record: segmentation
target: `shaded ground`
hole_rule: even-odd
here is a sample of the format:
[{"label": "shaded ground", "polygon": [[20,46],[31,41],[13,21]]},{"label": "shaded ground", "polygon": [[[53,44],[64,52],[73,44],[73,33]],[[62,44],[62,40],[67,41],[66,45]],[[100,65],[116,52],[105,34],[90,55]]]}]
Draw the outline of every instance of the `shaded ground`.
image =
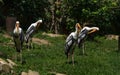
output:
[{"label": "shaded ground", "polygon": [[[34,38],[34,36],[32,39],[33,43],[40,45],[44,44],[48,45],[52,44],[47,40],[38,38]],[[65,35],[56,34],[48,33],[47,33],[43,32],[42,35],[46,35],[50,37],[61,37]],[[8,38],[12,39],[12,37],[10,35],[6,34],[2,35],[6,38]],[[9,43],[6,44],[12,45],[10,44],[14,44],[11,39]]]},{"label": "shaded ground", "polygon": [[[36,38],[32,38],[33,43],[40,45],[44,44],[48,44],[47,45],[51,43],[47,40]],[[6,34],[2,35],[6,38],[8,38],[12,39],[12,37],[10,35]],[[14,44],[11,39],[9,43],[7,43],[7,45],[10,44],[8,45]]]}]

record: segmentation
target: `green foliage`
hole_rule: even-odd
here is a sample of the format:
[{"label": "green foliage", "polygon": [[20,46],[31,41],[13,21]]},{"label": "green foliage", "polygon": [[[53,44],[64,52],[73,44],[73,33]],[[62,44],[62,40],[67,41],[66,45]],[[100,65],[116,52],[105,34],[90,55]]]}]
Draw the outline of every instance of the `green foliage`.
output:
[{"label": "green foliage", "polygon": [[0,39],[0,43],[5,43],[3,42],[7,43],[11,41],[10,39],[4,38],[3,34],[1,32],[0,34],[1,38]]},{"label": "green foliage", "polygon": [[[94,27],[95,26],[99,26],[102,31],[100,31],[101,34],[118,32],[119,24],[119,17],[118,17],[120,13],[119,6],[120,3],[119,0],[59,0],[59,2],[57,5],[56,1],[58,0],[3,0],[4,4],[1,9],[0,13],[0,17],[1,16],[5,17],[10,15],[15,16],[16,16],[19,21],[20,19],[21,24],[25,30],[32,22],[34,22],[40,18],[44,19],[43,20],[44,30],[45,28],[48,32],[49,31],[51,27],[52,29],[52,24],[54,24],[58,26],[58,30],[59,32],[64,30],[65,31],[64,29],[67,29],[68,31],[72,31],[74,30],[74,26],[78,21],[80,24],[84,24],[86,22],[92,23]],[[56,23],[52,23],[53,18],[52,11],[50,10],[54,10],[54,22]],[[55,29],[52,30],[55,31]],[[112,31],[109,31],[110,30]]]},{"label": "green foliage", "polygon": [[0,7],[4,4],[3,0],[0,0]]},{"label": "green foliage", "polygon": [[68,20],[67,18],[67,29],[70,31],[74,31],[75,29],[75,23],[76,23],[74,19],[69,18]]},{"label": "green foliage", "polygon": [[[103,0],[88,0],[90,1],[82,0],[73,0],[75,1],[71,0],[66,0],[66,2],[67,4],[68,2],[67,7],[70,7],[66,10],[68,10],[68,14],[71,20],[72,18],[74,21],[74,25],[72,22],[71,25],[68,24],[70,23],[66,24],[71,27],[69,27],[69,28],[73,27],[74,29],[73,24],[74,26],[76,22],[80,22],[78,23],[82,24],[86,22],[92,23],[93,26],[96,26],[101,27],[99,28],[103,30],[99,32],[102,34],[109,33],[115,33],[111,30],[113,30],[113,26],[112,23],[115,18],[115,14],[119,14],[115,11],[113,10],[111,10],[111,8],[115,8],[119,6],[119,5],[116,4],[119,2],[111,0],[105,0],[107,1]],[[114,15],[113,13],[114,11]],[[118,22],[117,20],[116,22]]]},{"label": "green foliage", "polygon": [[14,0],[8,1],[10,0],[4,0],[4,4],[2,10],[2,15],[7,16],[13,16],[17,17],[17,21],[18,20],[21,22],[22,28],[26,29],[31,23],[35,22],[40,18],[42,18],[44,21],[45,16],[45,12],[44,7],[45,9],[48,5],[48,1],[46,0]]}]

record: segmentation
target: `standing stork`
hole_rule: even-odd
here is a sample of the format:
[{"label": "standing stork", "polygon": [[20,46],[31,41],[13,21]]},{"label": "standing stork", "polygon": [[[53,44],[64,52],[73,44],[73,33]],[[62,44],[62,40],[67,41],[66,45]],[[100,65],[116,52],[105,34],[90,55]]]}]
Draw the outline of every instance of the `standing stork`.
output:
[{"label": "standing stork", "polygon": [[[16,60],[17,60],[17,56],[19,56],[20,58],[21,63],[22,61],[22,48],[24,40],[24,33],[22,29],[21,27],[20,29],[20,25],[19,21],[16,21],[15,27],[13,31],[13,38],[15,46],[17,52],[15,56],[16,56]],[[17,54],[18,54],[19,55],[17,55]]]},{"label": "standing stork", "polygon": [[65,53],[67,57],[69,63],[69,58],[71,54],[72,56],[72,63],[74,67],[74,54],[73,54],[75,47],[77,43],[78,36],[81,29],[81,27],[79,23],[78,22],[75,26],[76,30],[77,31],[73,32],[67,37],[65,47]]},{"label": "standing stork", "polygon": [[32,36],[35,31],[35,29],[36,31],[42,22],[42,20],[38,20],[37,22],[31,24],[28,28],[26,32],[25,39],[25,40],[27,44],[29,50],[29,47],[33,46],[32,45]]},{"label": "standing stork", "polygon": [[97,27],[88,27],[86,26],[82,28],[80,34],[79,32],[78,41],[78,45],[79,49],[82,45],[83,50],[82,48],[82,52],[84,55],[84,50],[85,46],[84,48],[84,42],[87,35],[97,31],[100,29]]}]

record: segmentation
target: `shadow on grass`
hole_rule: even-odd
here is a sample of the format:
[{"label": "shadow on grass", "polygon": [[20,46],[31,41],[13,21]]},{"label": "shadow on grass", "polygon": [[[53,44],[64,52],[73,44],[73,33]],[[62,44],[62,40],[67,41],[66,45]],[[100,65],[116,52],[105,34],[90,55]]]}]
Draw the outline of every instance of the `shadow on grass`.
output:
[{"label": "shadow on grass", "polygon": [[[67,62],[66,60],[65,64],[71,64],[69,65],[73,64],[72,61]],[[78,61],[74,61],[74,64],[78,64]]]},{"label": "shadow on grass", "polygon": [[79,53],[80,56],[88,56],[88,54],[86,53],[82,54],[84,53]]}]

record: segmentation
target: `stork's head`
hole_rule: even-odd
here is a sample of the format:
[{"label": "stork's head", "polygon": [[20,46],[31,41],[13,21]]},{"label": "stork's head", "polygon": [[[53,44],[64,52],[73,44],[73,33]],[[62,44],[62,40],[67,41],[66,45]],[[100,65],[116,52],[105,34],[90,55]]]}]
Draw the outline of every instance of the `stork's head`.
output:
[{"label": "stork's head", "polygon": [[15,28],[17,33],[19,33],[19,25],[20,25],[19,21],[16,21]]},{"label": "stork's head", "polygon": [[93,27],[91,28],[97,31],[100,29],[97,27]]},{"label": "stork's head", "polygon": [[39,24],[42,23],[42,20],[39,20],[35,23]]},{"label": "stork's head", "polygon": [[37,22],[42,23],[42,20],[38,20]]},{"label": "stork's head", "polygon": [[16,26],[18,29],[20,24],[19,21],[16,21]]},{"label": "stork's head", "polygon": [[96,31],[99,31],[99,28],[97,27],[91,27],[93,31],[94,29],[94,33]]},{"label": "stork's head", "polygon": [[39,26],[42,22],[42,20],[39,20],[35,23],[37,23],[37,29]]},{"label": "stork's head", "polygon": [[98,31],[99,31],[99,28],[97,27],[91,27],[89,30],[88,34]]},{"label": "stork's head", "polygon": [[79,23],[76,23],[76,27],[75,25],[77,33],[79,33],[82,28],[81,27]]}]

